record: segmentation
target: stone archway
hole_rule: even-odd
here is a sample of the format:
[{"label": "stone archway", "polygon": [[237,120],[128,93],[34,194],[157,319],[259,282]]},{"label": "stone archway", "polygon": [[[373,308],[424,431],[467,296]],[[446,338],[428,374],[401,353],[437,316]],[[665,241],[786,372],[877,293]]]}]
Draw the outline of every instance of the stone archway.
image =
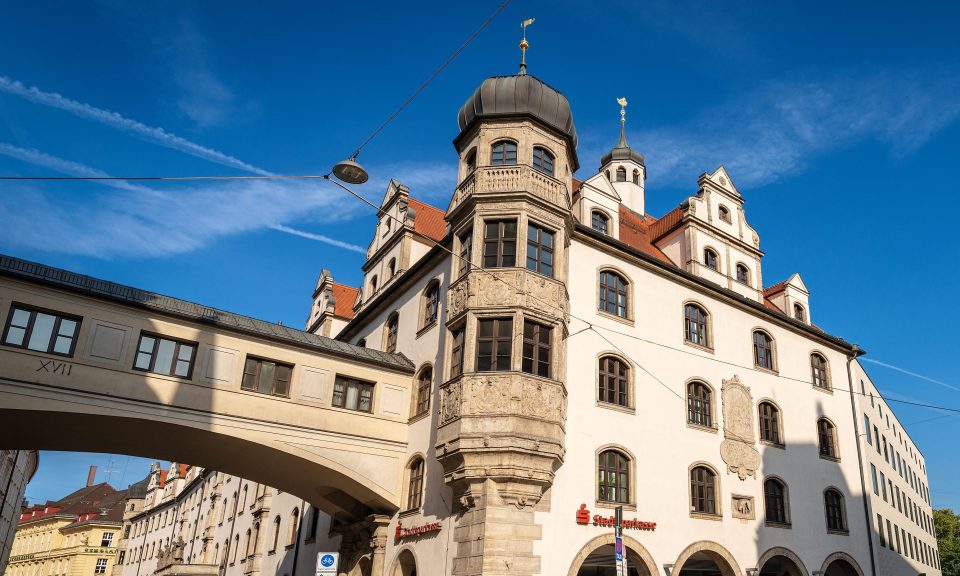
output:
[{"label": "stone archway", "polygon": [[699,541],[690,545],[680,553],[676,561],[672,572],[672,576],[681,576],[684,566],[689,563],[714,563],[722,576],[742,576],[743,572],[736,561],[728,550],[719,544],[711,541]]},{"label": "stone archway", "polygon": [[845,552],[835,552],[827,557],[824,561],[821,568],[821,573],[825,576],[864,576],[863,572],[854,558]]},{"label": "stone archway", "polygon": [[[641,576],[658,576],[659,573],[653,558],[647,549],[636,540],[629,536],[623,536],[623,542],[627,550],[627,562],[629,567],[636,570]],[[568,571],[568,576],[577,576],[586,561],[594,552],[603,547],[610,546],[612,555],[612,547],[615,542],[615,537],[612,533],[595,537],[586,543],[578,552],[574,558]]]},{"label": "stone archway", "polygon": [[783,547],[773,547],[766,551],[759,559],[757,564],[760,576],[805,576],[809,573],[802,561],[795,553],[788,549]]},{"label": "stone archway", "polygon": [[394,561],[392,570],[387,573],[391,576],[418,576],[417,563],[416,558],[411,549],[404,547],[399,553]]}]

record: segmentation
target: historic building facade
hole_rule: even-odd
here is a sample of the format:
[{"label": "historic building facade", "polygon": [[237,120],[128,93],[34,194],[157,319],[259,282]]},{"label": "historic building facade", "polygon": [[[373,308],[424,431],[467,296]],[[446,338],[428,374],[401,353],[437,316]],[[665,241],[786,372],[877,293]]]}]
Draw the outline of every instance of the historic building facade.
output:
[{"label": "historic building facade", "polygon": [[22,504],[27,484],[36,472],[39,464],[39,456],[37,450],[0,450],[0,574],[5,571],[13,543]]}]

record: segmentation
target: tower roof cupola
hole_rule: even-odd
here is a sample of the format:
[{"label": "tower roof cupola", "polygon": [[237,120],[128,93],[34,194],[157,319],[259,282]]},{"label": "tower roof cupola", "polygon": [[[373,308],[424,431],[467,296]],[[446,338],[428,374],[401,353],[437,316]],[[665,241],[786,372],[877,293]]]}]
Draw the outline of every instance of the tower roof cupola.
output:
[{"label": "tower roof cupola", "polygon": [[632,149],[628,144],[625,132],[625,115],[626,99],[621,97],[618,101],[621,106],[621,128],[619,141],[617,146],[609,151],[602,157],[600,162],[601,168],[612,161],[623,161],[625,160],[634,162],[645,168],[645,160],[643,155],[639,152]]}]

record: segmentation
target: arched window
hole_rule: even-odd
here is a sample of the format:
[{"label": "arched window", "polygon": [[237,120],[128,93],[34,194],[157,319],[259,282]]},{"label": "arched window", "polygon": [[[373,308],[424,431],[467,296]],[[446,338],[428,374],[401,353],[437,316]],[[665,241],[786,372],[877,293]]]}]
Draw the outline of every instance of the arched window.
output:
[{"label": "arched window", "polygon": [[630,461],[626,455],[616,450],[607,450],[600,453],[598,459],[598,500],[607,502],[630,503],[629,478],[630,474],[629,467]]},{"label": "arched window", "polygon": [[750,286],[749,272],[748,268],[743,264],[738,263],[736,267],[736,280],[741,283]]},{"label": "arched window", "polygon": [[775,370],[773,343],[773,339],[766,333],[760,330],[755,330],[753,334],[754,362],[755,366],[770,370]]},{"label": "arched window", "polygon": [[717,515],[717,497],[716,493],[717,489],[716,476],[714,472],[705,466],[698,466],[691,469],[690,474],[690,484],[691,502],[690,509],[691,513],[713,515]]},{"label": "arched window", "polygon": [[611,271],[601,271],[599,277],[599,310],[624,318],[628,318],[628,300],[627,283],[621,275]]},{"label": "arched window", "polygon": [[824,493],[824,504],[827,527],[828,531],[846,532],[845,512],[844,499],[841,493],[835,488],[828,488]]},{"label": "arched window", "polygon": [[378,288],[378,277],[375,275],[371,277],[370,284],[370,295],[371,297],[377,292]]},{"label": "arched window", "polygon": [[415,411],[414,416],[418,416],[428,412],[431,398],[433,377],[432,367],[428,366],[422,369],[417,379],[416,396]]},{"label": "arched window", "polygon": [[686,304],[684,307],[684,336],[687,341],[705,347],[709,347],[710,343],[708,329],[708,316],[705,310],[696,304]]},{"label": "arched window", "polygon": [[810,357],[812,380],[814,386],[824,389],[829,389],[830,385],[828,373],[828,368],[826,359],[821,355],[817,353],[813,353]]},{"label": "arched window", "polygon": [[704,265],[708,268],[719,271],[719,258],[716,252],[710,248],[706,248],[704,251]]},{"label": "arched window", "polygon": [[552,176],[554,175],[554,156],[549,151],[542,147],[534,147],[533,152],[533,166],[535,170],[546,174]]},{"label": "arched window", "polygon": [[243,557],[245,558],[251,556],[251,529],[248,528],[245,535],[244,546],[244,553]]},{"label": "arched window", "polygon": [[287,540],[287,545],[292,545],[296,543],[297,535],[299,524],[299,509],[295,507],[291,514],[290,528],[288,542]]},{"label": "arched window", "polygon": [[759,417],[760,440],[769,443],[780,446],[783,444],[780,429],[781,424],[780,419],[780,411],[773,403],[765,401],[760,403],[758,407]]},{"label": "arched window", "polygon": [[421,458],[417,458],[409,465],[408,470],[409,478],[408,483],[407,506],[407,510],[412,510],[419,509],[422,504],[422,498],[424,474],[424,460]]},{"label": "arched window", "polygon": [[789,524],[788,504],[786,487],[779,479],[773,478],[769,478],[764,483],[765,516],[768,523],[785,525]]},{"label": "arched window", "polygon": [[259,548],[260,543],[259,539],[260,531],[260,523],[256,522],[253,527],[253,531],[251,545],[251,551],[247,554],[251,556],[256,554]]},{"label": "arched window", "polygon": [[635,169],[633,171],[632,177],[633,175],[633,180],[632,180],[634,184],[639,185],[640,183],[640,174],[639,170]]},{"label": "arched window", "polygon": [[241,497],[239,505],[239,513],[242,514],[245,508],[247,500],[248,490],[248,485],[244,485],[241,491]]},{"label": "arched window", "polygon": [[627,407],[630,400],[628,391],[629,381],[629,368],[626,362],[615,356],[604,356],[599,359],[599,401]]},{"label": "arched window", "polygon": [[440,295],[440,285],[439,281],[434,280],[427,287],[424,293],[422,305],[422,315],[421,324],[423,328],[436,322],[439,314],[440,303],[439,299]]},{"label": "arched window", "polygon": [[795,319],[801,322],[806,322],[806,316],[805,311],[802,305],[795,303],[793,307],[794,311],[794,315]]},{"label": "arched window", "polygon": [[281,519],[279,515],[277,515],[274,520],[273,525],[273,535],[272,535],[270,551],[275,551],[279,543],[279,539],[281,530]]},{"label": "arched window", "polygon": [[729,223],[731,222],[731,218],[729,210],[725,206],[721,205],[718,210],[720,220]]},{"label": "arched window", "polygon": [[517,144],[511,141],[500,141],[493,144],[491,148],[491,159],[490,163],[492,166],[509,165],[515,165],[517,162]]},{"label": "arched window", "polygon": [[387,281],[391,280],[395,276],[396,270],[396,258],[391,258],[388,264],[388,268]]},{"label": "arched window", "polygon": [[591,214],[591,227],[595,230],[604,234],[609,234],[609,218],[603,213],[595,209]]},{"label": "arched window", "polygon": [[611,175],[609,170],[606,170],[605,172],[606,178],[609,180],[607,181],[611,181]]},{"label": "arched window", "polygon": [[474,172],[477,166],[477,152],[476,148],[472,148],[467,154],[465,158],[466,173],[469,175],[470,173]]},{"label": "arched window", "polygon": [[398,313],[394,312],[388,319],[386,325],[386,340],[385,351],[388,353],[392,353],[396,352],[399,318]]},{"label": "arched window", "polygon": [[835,425],[826,418],[820,418],[817,423],[818,433],[819,453],[821,457],[833,459],[837,458],[837,442]]},{"label": "arched window", "polygon": [[688,423],[706,427],[712,427],[712,412],[711,408],[712,396],[711,390],[705,383],[698,381],[691,381],[687,386]]},{"label": "arched window", "polygon": [[622,165],[616,169],[616,182],[624,182],[627,180],[626,175],[626,170]]}]

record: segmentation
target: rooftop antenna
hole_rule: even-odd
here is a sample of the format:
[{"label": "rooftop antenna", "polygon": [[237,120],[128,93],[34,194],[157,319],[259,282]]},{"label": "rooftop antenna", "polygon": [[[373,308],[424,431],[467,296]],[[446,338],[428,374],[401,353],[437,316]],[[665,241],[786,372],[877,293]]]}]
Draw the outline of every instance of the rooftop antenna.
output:
[{"label": "rooftop antenna", "polygon": [[618,146],[620,148],[626,148],[628,147],[625,134],[625,109],[627,105],[627,101],[625,97],[621,97],[617,99],[617,103],[621,106],[620,114],[621,118],[621,129],[620,138]]},{"label": "rooftop antenna", "polygon": [[533,18],[522,20],[521,27],[523,32],[523,36],[519,46],[522,54],[520,66],[519,75],[526,75],[526,68],[525,57],[526,51],[529,47],[529,44],[526,39],[525,33],[528,26],[534,23],[535,19]]},{"label": "rooftop antenna", "polygon": [[119,472],[115,458],[110,458],[107,467],[102,470],[102,475],[105,482],[110,483],[111,477]]}]

